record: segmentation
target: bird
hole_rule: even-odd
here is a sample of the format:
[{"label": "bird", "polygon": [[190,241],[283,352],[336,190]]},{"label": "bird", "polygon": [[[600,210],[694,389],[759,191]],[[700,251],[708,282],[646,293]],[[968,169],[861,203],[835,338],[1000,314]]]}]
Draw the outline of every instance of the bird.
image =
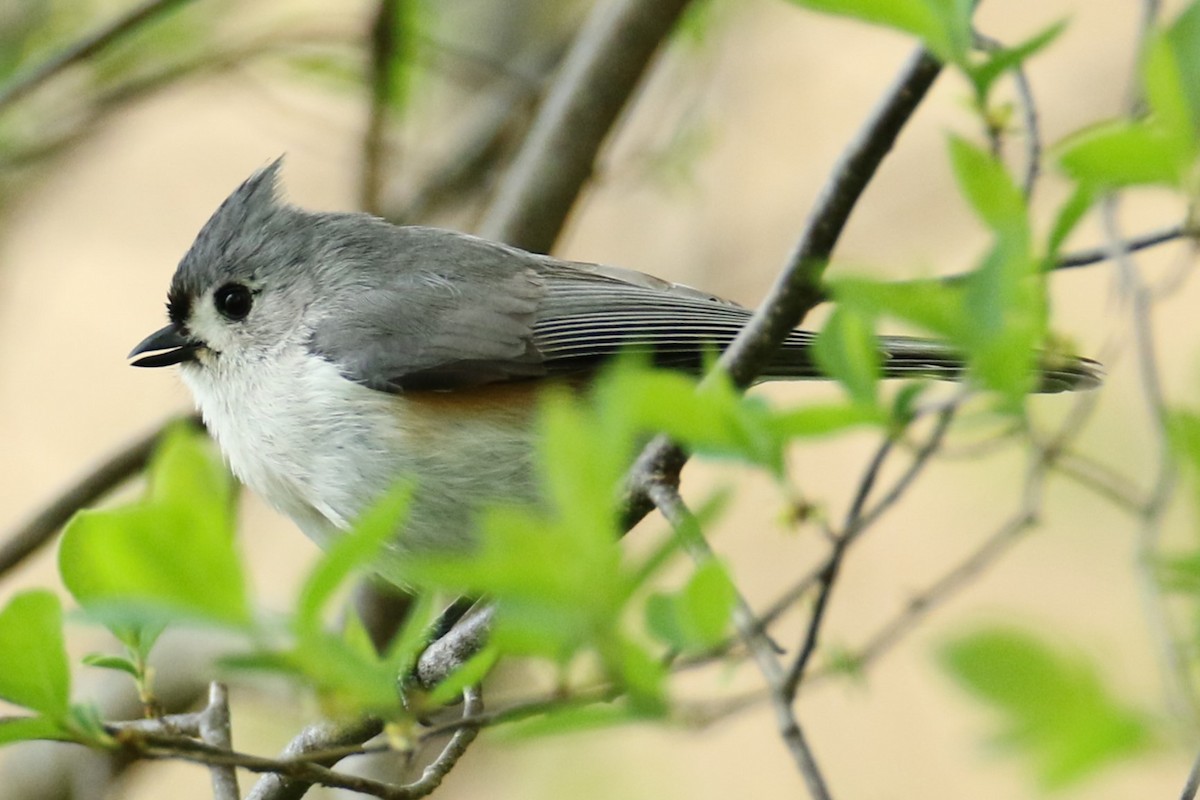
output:
[{"label": "bird", "polygon": [[[753,312],[717,296],[629,269],[563,260],[451,230],[394,224],[361,212],[308,212],[281,199],[281,158],[252,174],[221,203],[178,264],[168,291],[168,323],[132,348],[133,366],[176,366],[234,475],[325,547],[401,479],[412,481],[413,493],[403,531],[390,546],[397,560],[412,552],[446,552],[471,547],[476,516],[488,504],[537,501],[534,419],[539,395],[549,383],[585,387],[603,365],[627,350],[647,355],[659,366],[698,373],[711,351],[726,348]],[[883,376],[963,380],[967,369],[960,355],[945,343],[913,337],[880,336]],[[763,380],[824,379],[811,354],[816,334],[794,329],[765,368]],[[1089,389],[1100,382],[1101,366],[1085,357],[1045,358],[1038,391]]]}]

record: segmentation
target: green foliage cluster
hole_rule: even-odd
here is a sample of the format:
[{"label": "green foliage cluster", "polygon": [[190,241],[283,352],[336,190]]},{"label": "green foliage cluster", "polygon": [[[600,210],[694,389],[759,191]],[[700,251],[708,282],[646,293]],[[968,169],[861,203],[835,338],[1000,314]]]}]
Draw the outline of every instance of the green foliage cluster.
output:
[{"label": "green foliage cluster", "polygon": [[[961,136],[950,136],[947,149],[961,193],[991,238],[972,271],[963,280],[886,283],[859,278],[839,278],[828,285],[837,306],[817,342],[816,360],[846,390],[843,400],[783,410],[739,393],[718,374],[703,382],[623,360],[612,367],[588,397],[554,393],[545,398],[540,460],[545,502],[535,508],[497,507],[485,514],[475,552],[418,556],[403,564],[403,577],[423,598],[392,645],[379,654],[355,619],[337,630],[331,617],[347,580],[372,566],[405,516],[409,488],[397,487],[335,543],[304,584],[291,613],[267,617],[253,600],[234,538],[235,491],[207,440],[182,427],[167,437],[152,464],[145,496],[123,507],[83,512],[67,527],[60,550],[61,579],[87,619],[108,627],[124,651],[86,657],[85,664],[130,674],[147,701],[154,695],[146,660],[165,625],[218,625],[241,634],[246,648],[226,661],[229,668],[278,671],[318,694],[334,712],[376,714],[397,722],[452,698],[503,656],[533,657],[615,688],[625,700],[601,711],[562,711],[561,726],[661,717],[670,710],[669,668],[673,655],[706,651],[728,640],[737,588],[728,568],[717,559],[699,559],[679,586],[668,586],[667,568],[682,562],[682,539],[700,531],[665,534],[640,558],[619,549],[618,497],[621,481],[639,445],[654,433],[666,433],[700,456],[750,464],[786,484],[786,449],[797,440],[869,425],[896,437],[912,419],[921,384],[906,386],[887,402],[880,391],[876,324],[894,318],[943,339],[967,360],[969,377],[1002,416],[1021,416],[1050,341],[1045,279],[1068,236],[1102,193],[1132,186],[1165,186],[1196,199],[1200,135],[1200,3],[1194,1],[1147,42],[1141,72],[1146,113],[1079,132],[1056,147],[1056,162],[1075,187],[1045,232],[1033,223],[1024,191],[994,155]],[[943,668],[1002,718],[997,741],[1026,755],[1047,786],[1061,786],[1153,743],[1148,716],[1116,700],[1089,664],[1023,632],[998,629],[969,633],[941,647]],[[104,747],[112,744],[93,707],[71,701],[71,668],[63,642],[63,609],[53,592],[17,594],[0,612],[0,697],[31,713],[0,720],[0,743],[35,738],[66,739]],[[977,48],[971,24],[972,0],[792,0],[799,5],[856,18],[914,35],[963,77],[987,133],[999,115],[992,93],[1000,78],[1055,40],[1064,26],[1053,25],[1012,47]],[[425,642],[438,594],[486,596],[498,609],[489,648],[417,704],[399,690]],[[90,74],[97,86],[112,87],[145,71],[150,53],[197,53],[210,41],[212,29],[182,17],[98,58]],[[62,19],[34,15],[0,38],[0,82],[20,73],[61,36]],[[400,2],[396,27],[408,37],[396,43],[387,103],[404,105],[421,3]],[[1178,409],[1170,429],[1181,461],[1200,477],[1200,413]],[[1192,595],[1200,588],[1200,555],[1185,554],[1162,565],[1166,585]],[[299,55],[292,65],[309,73],[346,76],[344,61]],[[698,516],[702,526],[721,512],[721,495],[713,496]],[[0,149],[32,118],[5,120]]]}]

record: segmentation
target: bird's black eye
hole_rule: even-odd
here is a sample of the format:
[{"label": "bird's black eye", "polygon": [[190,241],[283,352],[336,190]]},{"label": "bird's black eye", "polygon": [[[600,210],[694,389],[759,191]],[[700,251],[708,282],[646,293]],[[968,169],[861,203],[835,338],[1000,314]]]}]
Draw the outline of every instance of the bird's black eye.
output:
[{"label": "bird's black eye", "polygon": [[214,294],[214,302],[217,310],[227,319],[233,321],[239,321],[245,319],[252,307],[253,299],[251,291],[245,285],[234,283],[229,283],[218,288]]}]

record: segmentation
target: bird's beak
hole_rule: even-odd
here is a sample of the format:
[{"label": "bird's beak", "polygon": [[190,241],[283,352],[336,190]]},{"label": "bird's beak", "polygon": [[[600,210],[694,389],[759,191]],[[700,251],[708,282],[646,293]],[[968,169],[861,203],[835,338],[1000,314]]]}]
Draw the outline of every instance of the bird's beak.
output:
[{"label": "bird's beak", "polygon": [[153,353],[132,362],[132,366],[147,367],[161,367],[196,359],[195,353],[202,345],[184,335],[176,325],[170,324],[153,333],[138,344],[129,354],[129,359],[144,353]]}]

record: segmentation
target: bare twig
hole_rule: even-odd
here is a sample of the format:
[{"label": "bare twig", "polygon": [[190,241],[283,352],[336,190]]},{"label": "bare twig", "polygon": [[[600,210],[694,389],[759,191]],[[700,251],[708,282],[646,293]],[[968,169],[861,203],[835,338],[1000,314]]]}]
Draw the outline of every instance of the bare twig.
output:
[{"label": "bare twig", "polygon": [[468,721],[483,712],[482,696],[478,687],[470,687],[463,692],[463,711],[460,726],[435,760],[425,768],[421,778],[405,787],[415,797],[422,797],[433,792],[466,751],[478,734],[480,726]]},{"label": "bare twig", "polygon": [[[307,760],[314,754],[327,754],[348,746],[358,746],[382,732],[382,724],[378,719],[365,718],[344,723],[325,721],[308,726],[288,744],[279,757],[278,761]],[[299,800],[308,790],[313,783],[299,778],[277,773],[269,773],[260,779],[248,796],[246,800]],[[330,767],[346,754],[339,752],[321,759],[317,762]]]},{"label": "bare twig", "polygon": [[[222,683],[214,682],[210,685],[208,702],[200,717],[199,734],[202,741],[214,747],[232,751],[232,737],[227,688]],[[211,770],[214,800],[238,800],[240,793],[235,767],[230,766],[213,766]]]},{"label": "bare twig", "polygon": [[889,434],[875,452],[860,483],[841,533],[834,538],[832,550],[818,576],[820,587],[802,643],[782,685],[782,691],[789,700],[794,699],[805,669],[816,648],[819,633],[837,577],[847,549],[853,540],[851,532],[855,528],[884,462],[895,444],[895,436]]},{"label": "bare twig", "polygon": [[[48,542],[75,512],[94,503],[143,470],[165,430],[176,423],[179,419],[171,419],[116,452],[64,490],[40,511],[6,537],[0,548],[0,576],[10,571]],[[197,425],[199,419],[191,418]]]},{"label": "bare twig", "polygon": [[190,0],[147,0],[118,17],[102,25],[28,71],[18,76],[0,90],[0,112],[13,103],[38,88],[44,83],[69,67],[84,61],[101,52],[135,29],[159,16],[187,3]]},{"label": "bare twig", "polygon": [[493,606],[482,605],[469,612],[444,636],[434,642],[422,652],[415,670],[418,681],[425,687],[434,687],[483,647],[489,632],[494,614]]},{"label": "bare twig", "polygon": [[1176,485],[1176,469],[1168,437],[1169,411],[1163,391],[1159,369],[1157,347],[1152,322],[1153,295],[1146,285],[1117,228],[1117,199],[1110,195],[1101,202],[1101,221],[1109,244],[1111,257],[1117,265],[1120,283],[1131,304],[1134,344],[1137,352],[1142,393],[1156,424],[1158,463],[1150,494],[1142,510],[1138,545],[1140,586],[1147,611],[1148,622],[1156,636],[1166,674],[1164,682],[1174,696],[1175,705],[1183,710],[1193,722],[1200,719],[1200,702],[1191,683],[1186,638],[1175,627],[1163,599],[1156,573],[1163,520]]},{"label": "bare twig", "polygon": [[481,227],[482,235],[541,253],[551,249],[576,199],[594,167],[596,153],[630,97],[653,56],[685,8],[689,0],[605,0],[590,14],[563,64],[531,130]]},{"label": "bare twig", "polygon": [[[1181,223],[1125,240],[1121,244],[1121,249],[1128,254],[1186,237],[1196,237],[1196,232],[1189,229],[1188,225]],[[1055,265],[1056,270],[1070,269],[1087,266],[1114,258],[1113,244],[1107,243],[1100,246],[1076,251],[1061,256]]]},{"label": "bare twig", "polygon": [[1053,465],[1053,469],[1058,473],[1075,481],[1100,496],[1108,500],[1125,512],[1137,515],[1143,514],[1148,501],[1133,488],[1135,484],[1133,480],[1110,467],[1076,452],[1062,452]]},{"label": "bare twig", "polygon": [[[772,643],[756,620],[753,611],[743,596],[735,590],[735,603],[733,611],[734,626],[767,682],[770,696],[780,735],[792,756],[813,800],[828,800],[830,794],[821,772],[796,716],[791,699],[785,692],[785,676]],[[647,495],[672,526],[681,540],[684,548],[695,561],[702,563],[714,557],[694,515],[682,500],[674,484],[655,482],[646,486]]]},{"label": "bare twig", "polygon": [[858,668],[863,668],[876,661],[893,647],[932,611],[943,605],[999,559],[1007,550],[1019,540],[1021,534],[1037,523],[1036,510],[1022,508],[990,535],[974,550],[925,590],[911,597],[905,608],[873,634],[868,640],[850,659]]},{"label": "bare twig", "polygon": [[1195,800],[1198,791],[1200,791],[1200,754],[1198,754],[1195,759],[1190,769],[1184,786],[1180,795],[1180,800]]},{"label": "bare twig", "polygon": [[476,737],[482,723],[475,720],[482,714],[482,700],[478,688],[464,691],[463,718],[440,754],[425,770],[418,780],[399,786],[332,770],[329,766],[348,755],[366,752],[361,744],[382,730],[377,720],[360,720],[345,726],[328,723],[308,728],[291,743],[280,758],[272,759],[234,751],[229,745],[227,702],[222,690],[215,684],[208,708],[199,713],[113,724],[106,726],[123,746],[147,758],[180,758],[209,766],[214,772],[215,797],[220,800],[236,796],[236,783],[232,784],[233,795],[228,794],[230,783],[216,783],[216,775],[231,775],[235,767],[266,774],[249,796],[250,800],[298,800],[312,784],[346,789],[390,800],[415,800],[433,792]]}]

